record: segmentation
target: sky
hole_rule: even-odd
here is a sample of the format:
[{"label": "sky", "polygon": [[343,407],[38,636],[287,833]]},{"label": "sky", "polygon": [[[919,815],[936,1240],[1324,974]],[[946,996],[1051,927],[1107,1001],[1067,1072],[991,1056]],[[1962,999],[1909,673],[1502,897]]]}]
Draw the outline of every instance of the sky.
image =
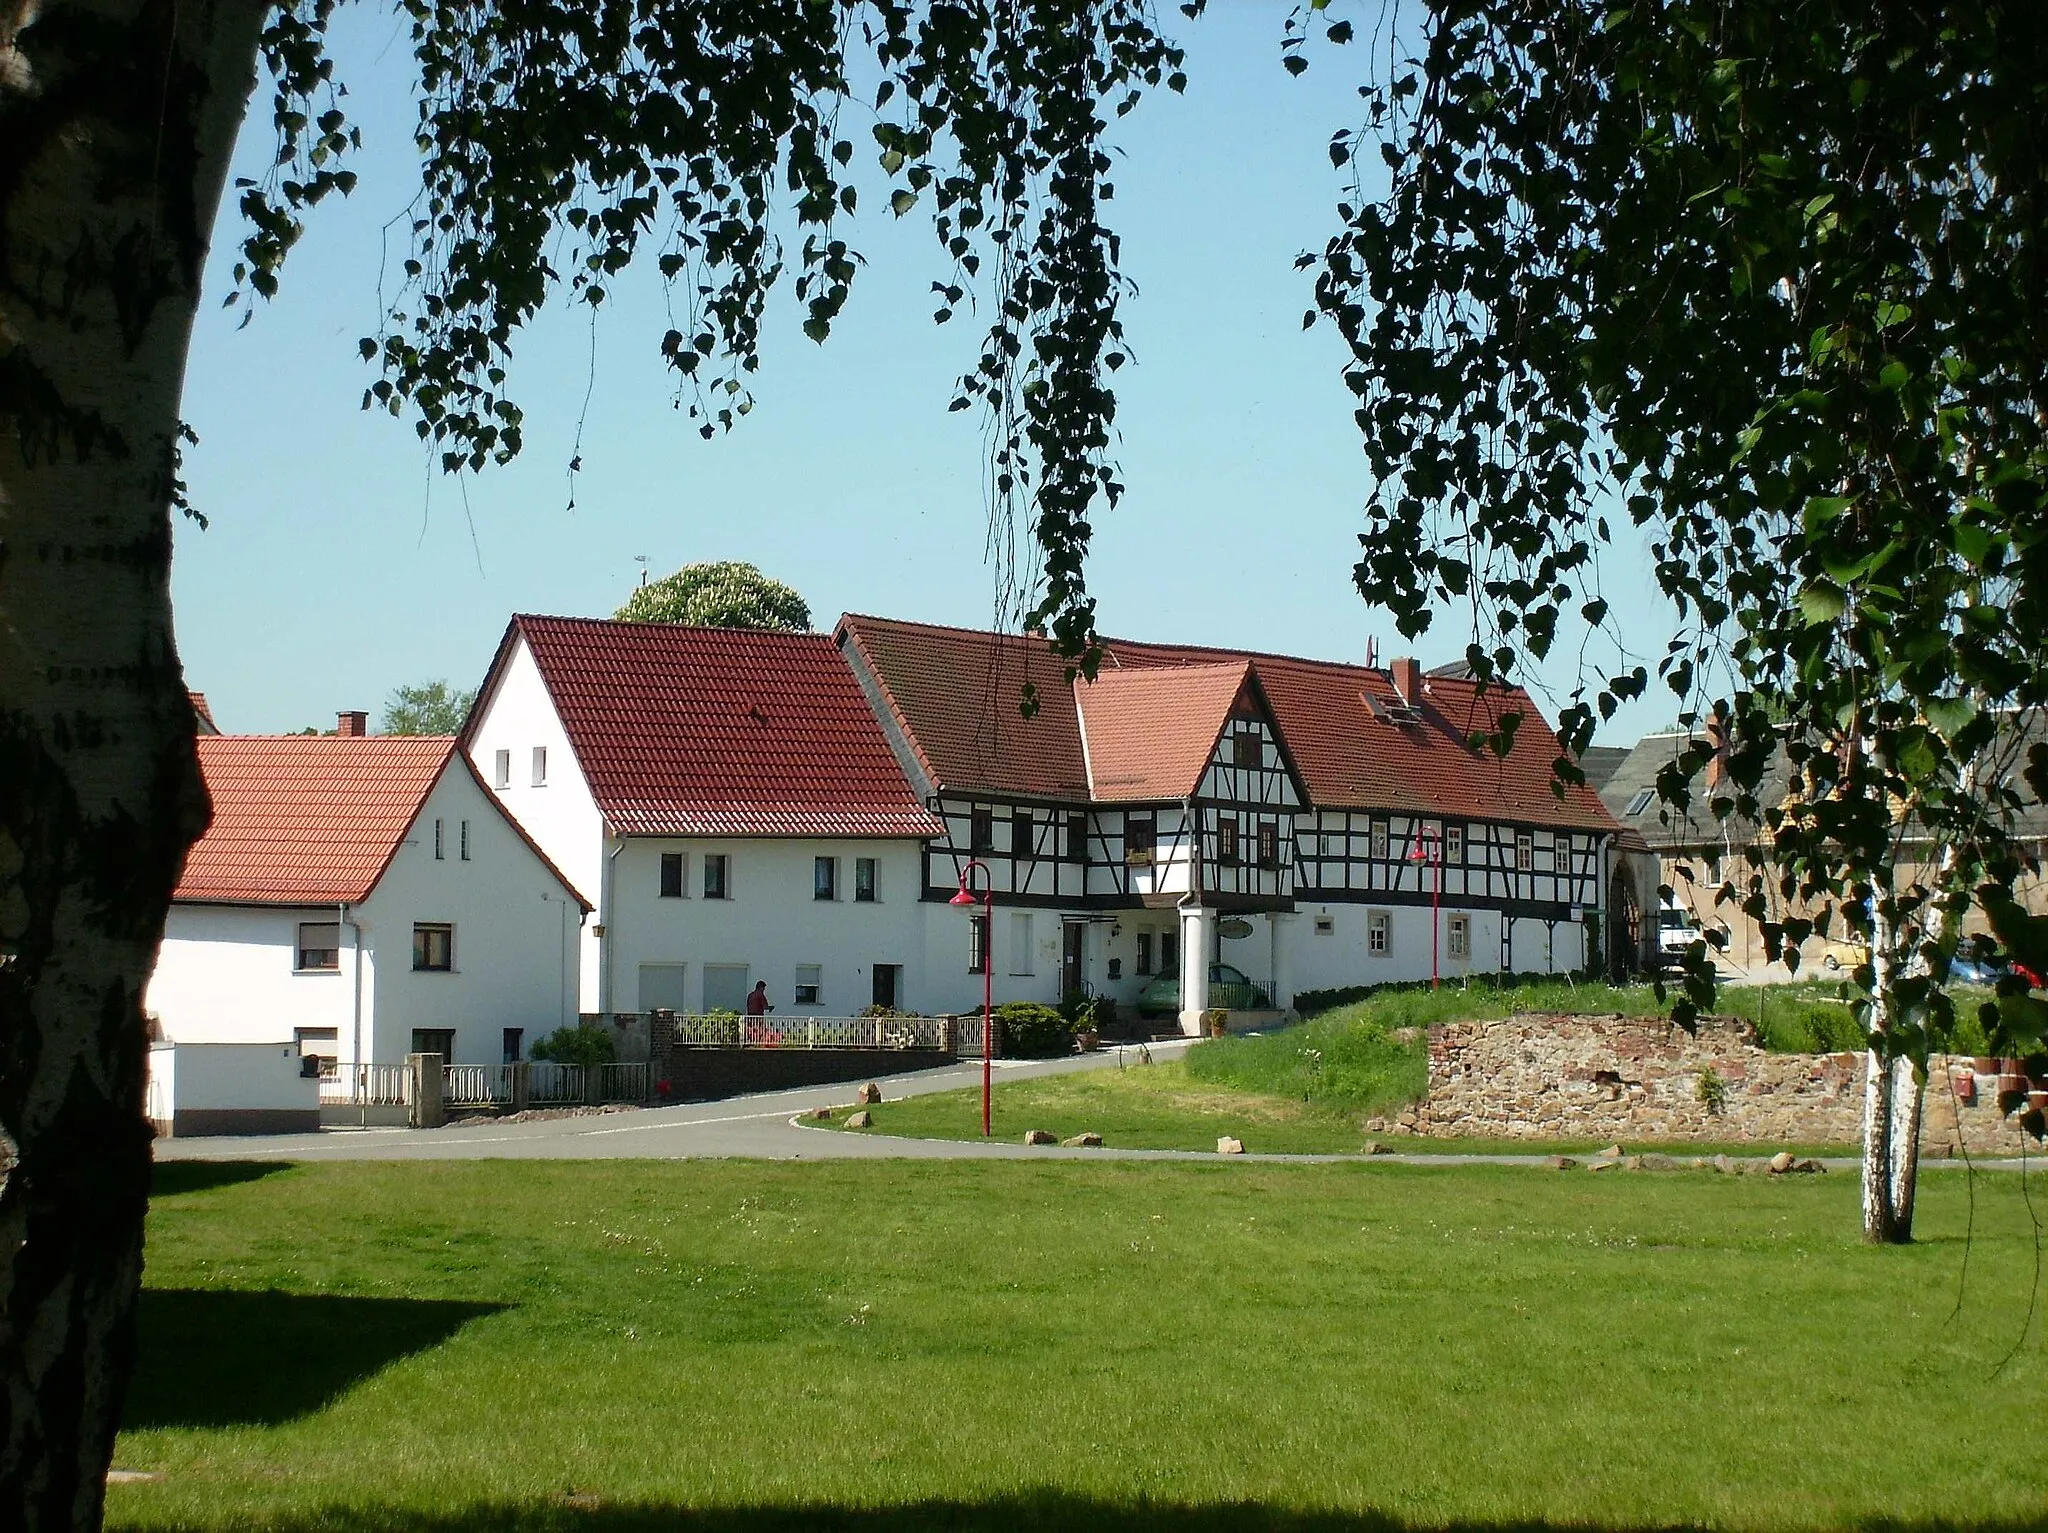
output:
[{"label": "sky", "polygon": [[[828,343],[808,342],[786,285],[765,335],[754,411],[732,432],[707,443],[679,410],[656,347],[669,322],[655,281],[629,280],[595,321],[557,305],[516,340],[509,391],[525,411],[526,449],[515,463],[456,480],[437,473],[408,421],[359,409],[374,374],[356,348],[378,326],[380,278],[404,259],[402,216],[417,187],[410,54],[402,20],[376,5],[339,8],[333,44],[348,111],[365,136],[356,192],[314,210],[273,303],[223,310],[240,222],[224,206],[192,348],[183,415],[202,440],[186,456],[191,497],[209,524],[179,523],[172,585],[188,684],[206,693],[220,726],[239,733],[330,727],[338,709],[379,711],[395,686],[443,678],[465,688],[479,682],[512,613],[610,615],[641,576],[711,559],[747,560],[798,589],[822,629],[843,611],[984,627],[996,612],[997,574],[989,559],[978,413],[945,408],[981,329],[969,316],[935,327],[930,282],[946,274],[921,208],[899,223],[871,196],[848,236],[870,261]],[[1358,596],[1349,578],[1371,483],[1341,377],[1342,344],[1326,325],[1303,331],[1313,278],[1293,265],[1333,230],[1340,186],[1325,149],[1333,129],[1353,125],[1359,51],[1323,50],[1299,79],[1279,67],[1284,5],[1243,0],[1189,24],[1162,6],[1188,50],[1186,95],[1156,94],[1118,125],[1113,223],[1135,291],[1122,308],[1136,364],[1117,373],[1123,501],[1098,517],[1088,576],[1104,634],[1346,659],[1416,653],[1429,665],[1461,658],[1470,633],[1455,611],[1412,642]],[[1610,554],[1603,582],[1631,651],[1658,654],[1670,619],[1650,602],[1647,560],[1632,547]],[[1676,715],[1675,700],[1654,692],[1603,727],[1600,743],[1626,744]],[[236,175],[261,175],[274,149],[261,88],[237,151]],[[1566,643],[1537,681],[1553,700],[1577,683],[1577,646]]]}]

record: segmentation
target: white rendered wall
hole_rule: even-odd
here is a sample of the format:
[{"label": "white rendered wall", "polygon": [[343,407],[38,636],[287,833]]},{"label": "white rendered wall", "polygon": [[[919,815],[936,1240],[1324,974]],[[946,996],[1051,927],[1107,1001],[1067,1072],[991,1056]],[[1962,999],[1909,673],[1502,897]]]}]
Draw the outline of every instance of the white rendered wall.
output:
[{"label": "white rendered wall", "polygon": [[318,1110],[318,1080],[303,1076],[299,1050],[291,1041],[262,1043],[189,1043],[151,1049],[149,1099],[153,1118],[170,1119],[176,1111],[269,1110]]},{"label": "white rendered wall", "polygon": [[[159,1018],[165,1038],[176,1043],[270,1043],[293,1038],[296,1028],[335,1028],[340,1058],[349,1059],[353,1009],[354,934],[342,928],[340,970],[295,973],[297,929],[301,922],[337,923],[334,906],[299,908],[175,903],[169,912],[165,934],[144,999],[145,1010]],[[365,1017],[373,1004],[374,974],[366,961],[363,980]]]},{"label": "white rendered wall", "polygon": [[[377,984],[375,1004],[369,1015],[370,1058],[381,1063],[398,1063],[409,1050],[414,1028],[455,1028],[454,1063],[498,1063],[502,1058],[503,1028],[522,1028],[524,1046],[561,1026],[574,1024],[578,1007],[579,907],[507,821],[459,760],[451,759],[379,884],[358,911]],[[454,927],[452,972],[413,971],[414,924],[447,923]],[[461,859],[461,825],[469,825],[470,859]],[[442,857],[435,858],[435,820],[440,820]]]},{"label": "white rendered wall", "polygon": [[[914,840],[771,838],[636,838],[625,840],[612,875],[612,899],[605,941],[615,1011],[639,1011],[641,965],[682,965],[685,1009],[702,1010],[705,964],[746,966],[750,985],[764,979],[777,1017],[851,1015],[872,1004],[874,964],[899,965],[898,1008],[928,1012],[938,1008],[926,986],[928,904],[919,900],[921,845]],[[703,865],[707,854],[727,857],[728,899],[704,899]],[[838,861],[838,898],[821,902],[814,897],[814,858],[830,856]],[[822,987],[818,1005],[798,1007],[793,998],[798,965],[817,965]],[[877,900],[853,900],[855,859],[870,856],[877,860]],[[664,853],[683,856],[683,898],[660,896],[661,859]],[[960,913],[938,906],[959,921],[963,952],[966,927]]]},{"label": "white rendered wall", "polygon": [[[1425,906],[1372,907],[1351,903],[1302,901],[1288,937],[1294,992],[1398,981],[1427,980],[1431,975],[1431,910]],[[1440,914],[1438,973],[1445,978],[1497,974],[1501,968],[1501,913],[1488,910],[1465,911],[1446,905]],[[1584,966],[1584,926],[1558,921],[1553,940],[1550,928],[1541,919],[1517,918],[1511,964],[1516,972],[1564,973]],[[1389,949],[1384,956],[1367,951],[1367,914],[1373,909],[1385,909],[1391,921]],[[1471,935],[1469,956],[1452,958],[1448,942],[1449,918],[1456,913],[1468,917]],[[1261,949],[1260,941],[1225,942],[1225,962],[1235,962],[1231,949]],[[1318,933],[1318,919],[1328,918],[1332,930]]]},{"label": "white rendered wall", "polygon": [[[495,785],[496,751],[510,751],[510,782],[503,790],[492,788],[499,800],[583,896],[599,908],[584,928],[581,943],[578,1010],[599,1008],[599,948],[595,928],[606,921],[604,886],[605,835],[603,822],[537,666],[523,637],[515,635],[507,662],[492,693],[485,699],[469,753],[485,783]],[[537,745],[548,751],[548,780],[544,787],[531,786],[531,755]]]}]

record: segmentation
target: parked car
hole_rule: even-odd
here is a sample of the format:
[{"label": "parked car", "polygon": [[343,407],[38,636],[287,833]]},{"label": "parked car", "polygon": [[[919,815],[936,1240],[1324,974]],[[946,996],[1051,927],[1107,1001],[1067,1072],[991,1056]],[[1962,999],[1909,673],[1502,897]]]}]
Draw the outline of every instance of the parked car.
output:
[{"label": "parked car", "polygon": [[[1271,1009],[1272,1001],[1267,991],[1251,981],[1242,972],[1226,963],[1212,963],[1209,968],[1210,1004],[1211,1008],[1260,1010]],[[1159,975],[1140,991],[1136,1005],[1139,1016],[1147,1018],[1176,1014],[1180,1009],[1180,981],[1177,973]]]},{"label": "parked car", "polygon": [[1659,906],[1656,959],[1661,970],[1675,970],[1681,966],[1687,950],[1701,935],[1698,919],[1688,909],[1667,900]]}]

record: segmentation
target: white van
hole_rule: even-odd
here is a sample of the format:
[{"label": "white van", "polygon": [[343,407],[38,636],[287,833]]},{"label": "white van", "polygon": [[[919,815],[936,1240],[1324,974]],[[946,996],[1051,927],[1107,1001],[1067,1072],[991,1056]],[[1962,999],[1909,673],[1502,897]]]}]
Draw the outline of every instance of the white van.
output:
[{"label": "white van", "polygon": [[1698,919],[1691,911],[1667,898],[1659,904],[1657,930],[1656,959],[1662,969],[1676,969],[1682,965],[1686,951],[1701,935]]}]

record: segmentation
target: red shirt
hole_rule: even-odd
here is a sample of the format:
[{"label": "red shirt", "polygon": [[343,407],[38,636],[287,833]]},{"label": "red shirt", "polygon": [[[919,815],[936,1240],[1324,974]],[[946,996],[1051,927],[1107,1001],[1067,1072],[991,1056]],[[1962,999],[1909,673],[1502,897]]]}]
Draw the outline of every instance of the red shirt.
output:
[{"label": "red shirt", "polygon": [[765,992],[757,989],[749,993],[746,1000],[746,1014],[750,1016],[758,1016],[766,1014],[770,1008]]}]

